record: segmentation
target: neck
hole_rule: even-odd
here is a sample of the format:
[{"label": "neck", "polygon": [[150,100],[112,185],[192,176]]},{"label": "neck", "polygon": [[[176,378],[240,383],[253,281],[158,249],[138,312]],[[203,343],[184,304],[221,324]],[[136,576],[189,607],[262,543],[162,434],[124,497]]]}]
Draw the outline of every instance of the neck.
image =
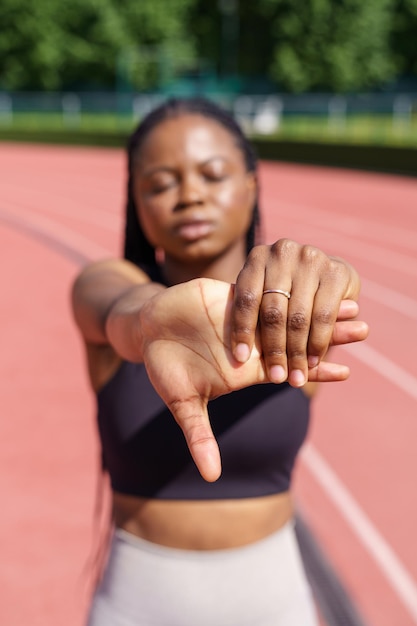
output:
[{"label": "neck", "polygon": [[162,267],[163,273],[169,285],[176,284],[197,278],[209,278],[219,280],[230,283],[235,283],[238,274],[242,268],[246,258],[246,251],[244,246],[239,246],[239,249],[234,249],[227,252],[220,257],[204,261],[202,260],[192,262],[184,263],[172,258],[167,257]]}]

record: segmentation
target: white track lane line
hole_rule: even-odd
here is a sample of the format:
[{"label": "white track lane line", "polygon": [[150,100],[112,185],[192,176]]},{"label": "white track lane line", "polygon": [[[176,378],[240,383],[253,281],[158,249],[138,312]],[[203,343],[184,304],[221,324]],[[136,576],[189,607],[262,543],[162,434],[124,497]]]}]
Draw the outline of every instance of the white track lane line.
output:
[{"label": "white track lane line", "polygon": [[[329,497],[334,503],[367,550],[371,555],[408,610],[414,621],[417,625],[417,587],[411,576],[399,560],[391,548],[372,523],[337,476],[311,444],[306,444],[301,453],[303,461]],[[366,344],[341,346],[350,353],[406,392],[417,400],[417,380],[397,365]],[[44,232],[71,245],[88,256],[107,256],[109,251],[73,231],[39,215],[27,214],[20,220],[6,211],[1,212],[12,221],[19,222]]]},{"label": "white track lane line", "polygon": [[19,225],[26,227],[57,240],[65,245],[70,246],[91,260],[104,258],[108,258],[113,255],[110,250],[103,247],[79,233],[48,218],[32,212],[28,210],[20,208],[19,215],[0,208],[0,217],[3,216],[9,223]]},{"label": "white track lane line", "polygon": [[392,384],[399,388],[408,395],[417,401],[417,378],[388,358],[380,352],[366,343],[359,343],[355,344],[349,344],[338,347],[348,352],[357,359],[364,363],[370,368],[386,379]]},{"label": "white track lane line", "polygon": [[417,300],[403,294],[393,289],[386,287],[366,278],[361,277],[362,288],[361,293],[361,297],[365,297],[380,303],[385,307],[389,308],[403,315],[411,318],[417,320]]},{"label": "white track lane line", "polygon": [[358,237],[363,237],[365,232],[367,240],[372,240],[376,243],[385,247],[390,245],[394,242],[401,242],[403,248],[408,247],[412,253],[417,251],[417,241],[415,231],[408,228],[382,223],[377,220],[359,216],[350,215],[320,208],[316,205],[303,205],[291,202],[279,202],[274,202],[275,212],[283,208],[286,215],[290,215],[292,220],[316,227],[318,223],[340,235],[352,239],[356,242]]},{"label": "white track lane line", "polygon": [[[37,215],[47,215],[51,218],[62,216],[67,217],[74,218],[87,224],[91,224],[110,231],[115,232],[122,227],[124,217],[121,210],[120,215],[101,210],[85,203],[81,206],[77,200],[56,194],[52,198],[54,204],[53,208],[48,209],[51,203],[51,195],[49,192],[35,194],[31,191],[31,195],[30,202],[21,199],[17,200],[16,199],[10,200],[11,192],[9,191],[7,195],[8,199],[5,202],[9,210],[17,210],[30,211]],[[4,186],[0,184],[0,197]],[[13,196],[19,198],[19,192]]]},{"label": "white track lane line", "polygon": [[306,442],[301,453],[301,458],[304,464],[339,511],[356,536],[375,562],[390,585],[394,590],[412,618],[414,623],[417,624],[417,585],[411,575],[396,555],[393,550],[348,490],[329,465],[312,444]]}]

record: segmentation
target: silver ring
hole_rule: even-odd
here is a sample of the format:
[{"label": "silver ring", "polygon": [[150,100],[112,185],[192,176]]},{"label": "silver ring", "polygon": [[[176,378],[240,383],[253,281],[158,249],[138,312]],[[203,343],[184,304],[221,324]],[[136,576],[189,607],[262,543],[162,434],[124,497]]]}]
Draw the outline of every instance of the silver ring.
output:
[{"label": "silver ring", "polygon": [[263,291],[263,295],[271,293],[275,293],[284,295],[287,299],[290,299],[291,295],[292,294],[288,291],[280,289],[268,289]]}]

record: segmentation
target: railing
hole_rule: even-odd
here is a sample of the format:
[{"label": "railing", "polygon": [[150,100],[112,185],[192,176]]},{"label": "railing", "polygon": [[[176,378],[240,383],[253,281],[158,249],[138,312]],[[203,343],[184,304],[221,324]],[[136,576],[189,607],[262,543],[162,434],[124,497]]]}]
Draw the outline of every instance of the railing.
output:
[{"label": "railing", "polygon": [[[292,95],[288,94],[264,95],[230,95],[212,93],[205,94],[230,109],[249,134],[283,136],[296,139],[300,138],[330,140],[346,136],[348,141],[360,140],[390,142],[396,140],[417,145],[417,93],[395,93],[340,95],[328,94],[314,94]],[[0,129],[15,128],[48,128],[101,130],[129,130],[135,122],[168,96],[159,94],[150,94],[103,92],[44,93],[24,92],[6,93],[0,91]]]}]

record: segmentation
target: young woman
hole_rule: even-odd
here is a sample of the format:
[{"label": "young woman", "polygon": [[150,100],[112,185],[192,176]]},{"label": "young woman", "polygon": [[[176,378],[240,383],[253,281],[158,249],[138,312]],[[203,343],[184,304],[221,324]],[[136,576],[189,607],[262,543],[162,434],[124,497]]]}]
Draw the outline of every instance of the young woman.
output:
[{"label": "young woman", "polygon": [[292,468],[308,428],[310,398],[317,382],[346,379],[348,368],[323,360],[330,346],[365,339],[367,324],[354,320],[358,312],[359,279],[354,269],[342,260],[329,257],[316,248],[281,238],[271,246],[260,244],[256,160],[251,147],[232,117],[209,100],[171,100],[149,114],[131,137],[128,150],[129,172],[124,259],[96,262],[83,270],[73,287],[74,316],[85,342],[92,388],[96,392],[104,468],[111,476],[114,528],[108,561],[90,610],[89,626],[312,626],[318,622],[293,533],[290,487]]}]

